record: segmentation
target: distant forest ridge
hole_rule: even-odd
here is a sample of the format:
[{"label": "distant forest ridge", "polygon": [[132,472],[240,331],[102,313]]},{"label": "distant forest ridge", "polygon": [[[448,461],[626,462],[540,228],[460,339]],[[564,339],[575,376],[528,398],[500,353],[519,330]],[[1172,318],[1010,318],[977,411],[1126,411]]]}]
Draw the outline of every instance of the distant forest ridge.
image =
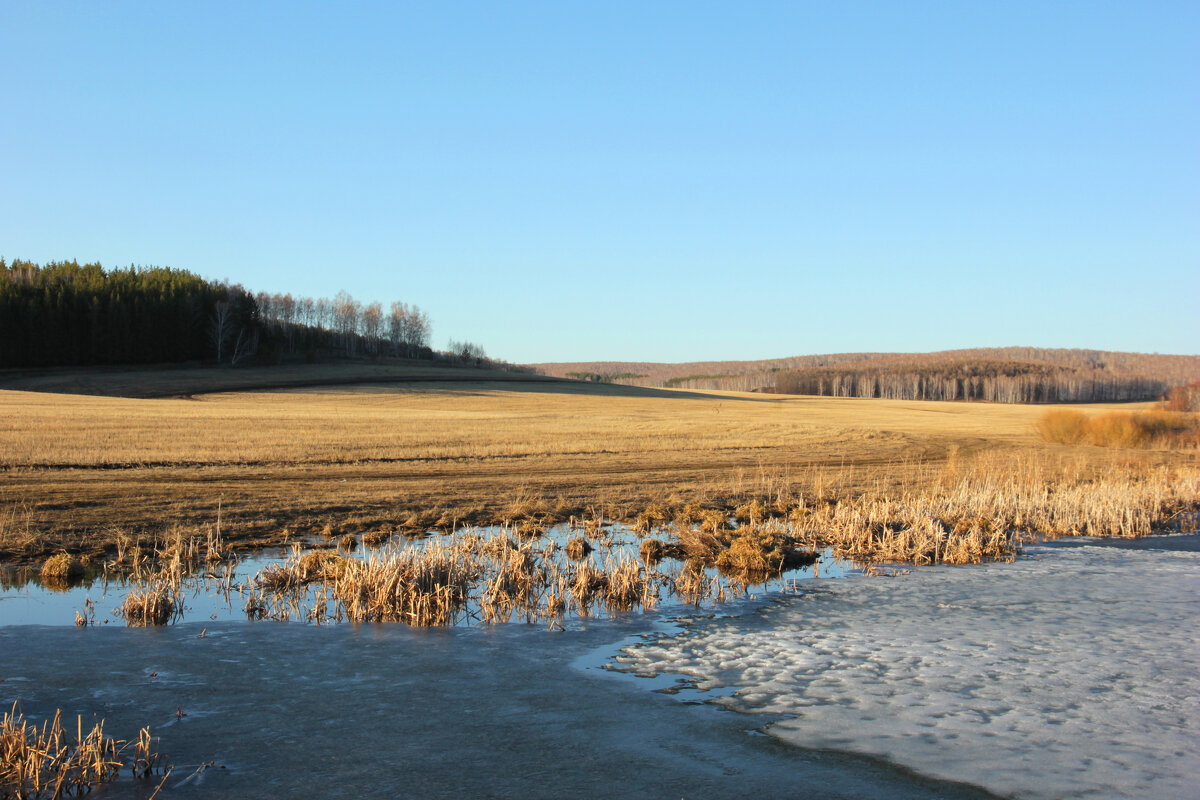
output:
[{"label": "distant forest ridge", "polygon": [[1200,356],[1147,354],[1076,349],[1007,347],[952,350],[929,353],[853,353],[801,356],[771,360],[678,363],[620,362],[545,363],[528,365],[546,375],[651,387],[768,392],[830,396],[936,400],[980,400],[996,402],[1095,402],[1157,400],[1174,387],[1200,381]]},{"label": "distant forest ridge", "polygon": [[488,360],[482,347],[469,342],[451,342],[451,352],[438,353],[430,347],[430,320],[417,306],[395,301],[387,310],[380,303],[362,304],[343,291],[332,299],[295,297],[289,294],[253,293],[238,285],[208,280],[182,269],[133,266],[106,270],[99,263],[53,262],[44,265],[0,258],[0,368],[178,363],[193,361],[235,365],[242,363],[270,364],[290,360],[326,358],[391,357],[497,366]]}]

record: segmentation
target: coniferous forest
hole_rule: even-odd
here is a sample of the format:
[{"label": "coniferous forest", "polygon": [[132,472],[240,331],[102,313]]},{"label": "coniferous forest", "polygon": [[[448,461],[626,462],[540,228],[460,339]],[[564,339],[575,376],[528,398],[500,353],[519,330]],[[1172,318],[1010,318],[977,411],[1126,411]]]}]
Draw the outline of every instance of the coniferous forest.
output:
[{"label": "coniferous forest", "polygon": [[[202,361],[234,365],[247,362],[276,363],[286,359],[390,356],[432,360],[429,317],[414,305],[396,301],[386,311],[380,303],[363,305],[343,291],[332,299],[295,298],[289,294],[251,293],[240,285],[208,280],[185,270],[162,267],[103,268],[100,264],[65,261],[44,264],[0,258],[0,368],[169,363]],[[474,361],[483,362],[483,348],[464,342]]]}]

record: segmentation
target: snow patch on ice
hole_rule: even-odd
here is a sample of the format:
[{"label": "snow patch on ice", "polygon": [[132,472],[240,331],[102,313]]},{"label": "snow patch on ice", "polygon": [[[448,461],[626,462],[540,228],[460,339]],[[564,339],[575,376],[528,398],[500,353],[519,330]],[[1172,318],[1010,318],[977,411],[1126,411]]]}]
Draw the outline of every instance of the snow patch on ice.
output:
[{"label": "snow patch on ice", "polygon": [[745,711],[795,715],[768,728],[777,737],[804,747],[848,750],[885,758],[932,777],[973,783],[1000,794],[1026,798],[1101,797],[1194,797],[1200,770],[1200,553],[1085,547],[1042,549],[1012,564],[920,569],[896,578],[855,578],[817,583],[817,590],[738,618],[700,622],[677,634],[627,647],[619,659],[630,669],[690,675],[700,687],[737,686],[736,695],[717,701]]}]

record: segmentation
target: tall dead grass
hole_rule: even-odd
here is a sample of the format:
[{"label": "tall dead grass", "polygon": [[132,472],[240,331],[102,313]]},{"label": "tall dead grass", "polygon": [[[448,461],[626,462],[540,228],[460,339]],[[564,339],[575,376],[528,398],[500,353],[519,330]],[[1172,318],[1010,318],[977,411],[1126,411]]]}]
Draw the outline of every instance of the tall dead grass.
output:
[{"label": "tall dead grass", "polygon": [[423,548],[384,553],[372,553],[366,561],[350,560],[334,585],[334,593],[346,618],[355,622],[401,622],[422,626],[451,625],[467,601],[472,587],[480,573],[477,557],[464,548],[436,541]]},{"label": "tall dead grass", "polygon": [[1200,471],[1196,468],[1114,464],[1102,472],[1054,470],[1039,462],[1008,462],[982,463],[951,480],[904,492],[867,493],[831,504],[801,505],[794,509],[792,530],[801,541],[813,547],[832,546],[838,554],[859,560],[959,564],[1012,558],[1028,536],[1059,537],[1076,535],[1134,537],[1195,526],[1195,515],[1200,509]]},{"label": "tall dead grass", "polygon": [[89,793],[92,789],[115,780],[122,769],[127,767],[134,778],[147,778],[161,768],[162,756],[157,753],[148,728],[142,729],[136,741],[128,742],[104,735],[104,721],[98,722],[85,733],[82,717],[78,717],[74,739],[64,727],[61,710],[56,710],[54,717],[39,727],[27,722],[15,706],[0,719],[0,800],[24,800],[78,796]]},{"label": "tall dead grass", "polygon": [[1180,449],[1200,447],[1200,414],[1178,411],[1153,409],[1139,412],[1108,412],[1093,416],[1070,410],[1054,410],[1046,412],[1036,423],[1037,431],[1046,441],[1063,444],[1088,443],[1099,446],[1117,448],[1163,447]]}]

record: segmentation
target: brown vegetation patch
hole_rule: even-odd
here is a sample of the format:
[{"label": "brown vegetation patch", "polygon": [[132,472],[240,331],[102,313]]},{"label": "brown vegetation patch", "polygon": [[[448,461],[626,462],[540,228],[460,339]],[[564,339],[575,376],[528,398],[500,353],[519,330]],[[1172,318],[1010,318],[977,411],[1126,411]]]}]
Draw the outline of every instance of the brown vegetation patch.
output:
[{"label": "brown vegetation patch", "polygon": [[388,542],[392,535],[390,531],[382,530],[376,530],[365,533],[362,538],[364,546],[375,548],[381,547]]},{"label": "brown vegetation patch", "polygon": [[[1062,447],[1044,443],[1034,428],[1041,407],[692,393],[619,394],[611,387],[530,384],[518,391],[481,383],[461,383],[433,389],[364,387],[291,393],[199,395],[192,399],[135,400],[0,391],[0,415],[14,423],[0,431],[0,562],[37,564],[58,551],[127,562],[134,548],[148,553],[173,528],[201,542],[220,520],[221,552],[276,546],[323,532],[399,530],[410,536],[458,527],[504,524],[526,535],[572,516],[636,524],[641,533],[686,525],[715,534],[726,532],[740,508],[742,525],[811,511],[823,502],[870,493],[908,491],[941,481],[951,452],[966,466],[981,453],[1056,458]],[[1140,450],[1136,458],[1143,467],[1196,464],[1194,451]],[[1091,451],[1078,454],[1085,470],[1104,471],[1109,455]]]},{"label": "brown vegetation patch", "polygon": [[58,553],[45,561],[40,571],[40,577],[43,583],[50,587],[59,586],[65,587],[82,579],[84,572],[84,566],[78,558],[68,553]]},{"label": "brown vegetation patch", "polygon": [[0,721],[0,798],[26,800],[84,795],[97,787],[115,780],[122,768],[128,768],[134,778],[144,779],[161,770],[162,757],[156,750],[148,728],[141,729],[138,740],[127,742],[104,735],[103,720],[84,733],[82,716],[78,718],[74,738],[64,729],[61,710],[56,710],[54,717],[39,727],[26,721],[15,705]]},{"label": "brown vegetation patch", "polygon": [[157,626],[165,625],[173,619],[179,609],[175,588],[164,581],[157,580],[131,589],[119,609],[119,613],[130,627]]},{"label": "brown vegetation patch", "polygon": [[1107,412],[1093,417],[1077,411],[1059,410],[1047,412],[1038,420],[1037,429],[1046,441],[1064,444],[1088,443],[1099,446],[1118,448],[1164,447],[1169,448],[1200,448],[1200,414],[1152,409],[1139,412]]},{"label": "brown vegetation patch", "polygon": [[565,550],[569,558],[576,561],[584,559],[592,552],[593,548],[591,544],[583,537],[574,537],[568,541]]}]

